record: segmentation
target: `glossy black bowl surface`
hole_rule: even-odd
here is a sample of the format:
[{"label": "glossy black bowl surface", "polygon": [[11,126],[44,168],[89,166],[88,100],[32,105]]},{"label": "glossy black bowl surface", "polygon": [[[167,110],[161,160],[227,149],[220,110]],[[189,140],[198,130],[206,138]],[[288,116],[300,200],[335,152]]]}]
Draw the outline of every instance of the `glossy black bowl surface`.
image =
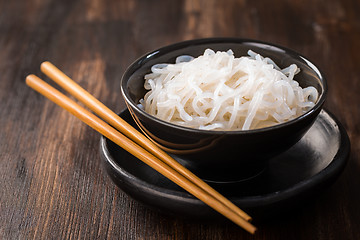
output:
[{"label": "glossy black bowl surface", "polygon": [[[121,91],[127,105],[135,120],[144,132],[167,151],[182,156],[177,160],[202,178],[215,181],[232,180],[236,181],[254,176],[262,171],[268,159],[286,150],[297,142],[310,128],[321,110],[326,97],[327,89],[326,80],[317,67],[303,56],[289,49],[271,44],[253,40],[232,38],[211,38],[186,41],[161,48],[142,56],[129,67],[124,74],[121,81]],[[231,49],[237,57],[247,55],[247,50],[252,50],[264,56],[272,59],[279,67],[283,68],[295,63],[302,71],[295,77],[301,87],[313,86],[319,91],[319,97],[316,106],[302,116],[282,124],[266,128],[243,131],[214,131],[194,129],[175,125],[152,116],[139,107],[139,100],[143,98],[146,92],[144,88],[144,75],[150,72],[151,65],[162,63],[174,63],[176,57],[182,55],[191,55],[196,57],[202,54],[207,48],[224,51]]]}]

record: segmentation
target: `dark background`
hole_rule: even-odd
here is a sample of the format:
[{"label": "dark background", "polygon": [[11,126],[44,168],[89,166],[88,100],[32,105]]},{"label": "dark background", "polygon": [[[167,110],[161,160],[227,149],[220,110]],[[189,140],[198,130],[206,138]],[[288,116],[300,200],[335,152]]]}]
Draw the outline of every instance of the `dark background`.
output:
[{"label": "dark background", "polygon": [[[0,239],[273,239],[360,239],[360,129],[359,85],[360,63],[360,2],[353,0],[298,0],[248,1],[244,0],[206,1],[104,0],[25,0],[0,0],[0,204]],[[257,224],[259,231],[254,237],[229,221],[201,222],[167,216],[147,208],[131,199],[113,184],[103,169],[99,156],[99,135],[72,116],[26,86],[25,77],[32,72],[46,79],[39,69],[40,63],[48,59],[113,110],[117,112],[125,108],[119,89],[119,81],[126,67],[139,56],[159,47],[183,40],[206,37],[222,37],[226,36],[257,39],[285,46],[301,53],[315,63],[325,74],[328,80],[329,92],[325,107],[341,121],[348,132],[352,145],[352,153],[346,168],[336,183],[300,211],[294,211],[284,218]]]}]

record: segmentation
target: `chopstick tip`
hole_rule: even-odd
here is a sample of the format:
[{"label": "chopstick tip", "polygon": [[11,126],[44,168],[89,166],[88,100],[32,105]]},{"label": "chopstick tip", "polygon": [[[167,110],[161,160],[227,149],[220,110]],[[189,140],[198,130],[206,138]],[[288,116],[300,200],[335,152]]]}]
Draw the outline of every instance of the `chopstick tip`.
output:
[{"label": "chopstick tip", "polygon": [[29,74],[26,78],[25,80],[26,84],[29,84],[29,82],[34,80],[36,77],[37,76],[33,74]]},{"label": "chopstick tip", "polygon": [[42,70],[47,67],[53,64],[50,63],[52,62],[46,61],[45,61],[41,63],[40,68]]},{"label": "chopstick tip", "polygon": [[244,225],[240,226],[243,228],[247,231],[252,234],[255,234],[257,231],[257,227],[256,227],[252,224],[248,222],[245,222]]}]

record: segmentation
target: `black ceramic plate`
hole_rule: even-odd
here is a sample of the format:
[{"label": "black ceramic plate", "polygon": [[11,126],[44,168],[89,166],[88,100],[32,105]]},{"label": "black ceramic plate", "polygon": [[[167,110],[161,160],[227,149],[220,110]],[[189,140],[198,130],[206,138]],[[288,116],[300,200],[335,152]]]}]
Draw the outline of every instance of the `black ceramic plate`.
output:
[{"label": "black ceramic plate", "polygon": [[[208,183],[237,205],[255,217],[259,218],[272,215],[283,210],[294,207],[318,193],[327,186],[334,182],[342,171],[347,161],[350,150],[350,143],[346,132],[336,118],[324,110],[322,110],[313,126],[299,142],[288,151],[270,160],[268,167],[260,176],[248,181],[235,183]],[[107,139],[102,137],[100,143],[101,155],[105,163],[106,170],[117,186],[134,199],[156,209],[167,213],[185,217],[211,217],[220,216],[216,212],[194,197]],[[130,124],[135,125],[128,111],[126,110],[119,115]]]}]

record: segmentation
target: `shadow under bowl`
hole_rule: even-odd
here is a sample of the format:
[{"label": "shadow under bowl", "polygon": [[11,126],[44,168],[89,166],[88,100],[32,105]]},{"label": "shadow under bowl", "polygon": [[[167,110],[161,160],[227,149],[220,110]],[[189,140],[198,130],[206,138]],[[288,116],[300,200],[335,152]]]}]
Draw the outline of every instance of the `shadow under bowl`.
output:
[{"label": "shadow under bowl", "polygon": [[[310,61],[296,52],[286,48],[268,43],[253,40],[233,38],[208,38],[181,42],[161,48],[146,54],[135,61],[125,72],[121,81],[121,92],[129,110],[135,121],[144,133],[166,151],[178,155],[177,160],[186,167],[205,180],[217,182],[226,181],[240,181],[254,177],[263,171],[269,159],[285,151],[299,141],[312,125],[321,110],[327,94],[327,83],[319,69]],[[143,98],[146,92],[144,88],[144,76],[149,73],[151,66],[160,63],[174,63],[176,58],[181,55],[190,55],[196,57],[202,54],[208,48],[217,51],[226,51],[231,49],[236,57],[245,56],[249,50],[270,58],[282,69],[292,64],[296,64],[300,68],[301,72],[295,76],[301,87],[314,86],[320,94],[315,106],[304,114],[288,122],[265,128],[251,130],[221,131],[202,130],[179,126],[159,119],[145,112],[139,105],[139,100]]]}]

